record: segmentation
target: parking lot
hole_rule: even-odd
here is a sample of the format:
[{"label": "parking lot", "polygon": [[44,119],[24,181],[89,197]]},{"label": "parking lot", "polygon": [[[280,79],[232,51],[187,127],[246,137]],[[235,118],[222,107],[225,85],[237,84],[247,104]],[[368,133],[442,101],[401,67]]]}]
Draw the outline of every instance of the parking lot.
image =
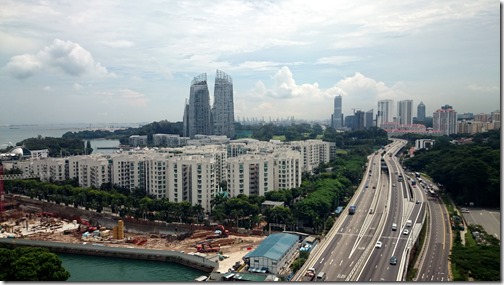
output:
[{"label": "parking lot", "polygon": [[490,209],[472,208],[468,208],[469,212],[467,213],[462,213],[463,216],[467,224],[478,224],[482,226],[487,232],[489,234],[493,235],[500,240],[501,235],[500,210]]}]

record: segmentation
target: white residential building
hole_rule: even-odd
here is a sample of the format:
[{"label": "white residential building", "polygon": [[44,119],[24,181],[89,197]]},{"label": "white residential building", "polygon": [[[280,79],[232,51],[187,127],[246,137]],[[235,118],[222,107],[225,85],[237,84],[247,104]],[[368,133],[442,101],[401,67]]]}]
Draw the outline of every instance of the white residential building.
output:
[{"label": "white residential building", "polygon": [[74,156],[67,158],[69,166],[68,170],[68,174],[69,178],[77,178],[80,187],[91,187],[100,188],[101,185],[105,183],[110,182],[110,168],[108,159],[101,155],[87,155],[83,156]]},{"label": "white residential building", "polygon": [[111,157],[112,163],[111,179],[111,183],[118,186],[127,188],[131,190],[135,188],[140,188],[144,187],[145,183],[145,170],[144,172],[145,159],[144,154],[133,154],[123,153]]},{"label": "white residential building", "polygon": [[295,188],[301,186],[301,181],[303,169],[302,164],[302,155],[297,151],[284,149],[275,151],[273,155],[274,161],[274,167],[273,171],[274,179],[274,190],[287,189]]},{"label": "white residential building", "polygon": [[167,156],[163,155],[147,155],[144,162],[145,176],[145,190],[147,194],[159,199],[166,198],[168,194],[167,181],[168,161]]},{"label": "white residential building", "polygon": [[139,136],[141,135],[133,135],[129,137],[129,144],[133,146],[145,146],[148,144],[148,140],[147,135]]},{"label": "white residential building", "polygon": [[266,192],[274,190],[274,171],[273,167],[274,161],[272,155],[250,154],[229,158],[227,160],[228,175],[227,184],[230,196],[235,197],[241,194],[249,195],[254,194],[261,196],[263,196]]},{"label": "white residential building", "polygon": [[183,155],[169,158],[167,168],[167,181],[168,197],[170,201],[177,202],[188,201],[193,205],[199,204],[208,212],[211,208],[211,201],[217,192],[219,184],[215,176],[215,166],[216,162],[213,158],[200,155]]},{"label": "white residential building", "polygon": [[322,163],[328,163],[330,159],[330,151],[331,145],[329,142],[325,142],[321,140],[307,140],[305,141],[295,141],[290,143],[293,150],[298,150],[301,154],[303,171],[312,172],[316,168]]}]

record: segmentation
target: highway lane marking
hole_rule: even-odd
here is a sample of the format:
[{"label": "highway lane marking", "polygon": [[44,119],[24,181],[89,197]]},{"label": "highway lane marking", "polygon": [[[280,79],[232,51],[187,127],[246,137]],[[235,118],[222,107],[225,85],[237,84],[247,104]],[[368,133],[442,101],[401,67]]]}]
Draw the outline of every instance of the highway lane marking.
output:
[{"label": "highway lane marking", "polygon": [[335,259],[331,259],[330,264],[331,265],[334,260]]},{"label": "highway lane marking", "polygon": [[342,259],[339,264],[340,267],[343,261]]},{"label": "highway lane marking", "polygon": [[324,260],[324,258],[322,258],[320,262],[320,265]]}]

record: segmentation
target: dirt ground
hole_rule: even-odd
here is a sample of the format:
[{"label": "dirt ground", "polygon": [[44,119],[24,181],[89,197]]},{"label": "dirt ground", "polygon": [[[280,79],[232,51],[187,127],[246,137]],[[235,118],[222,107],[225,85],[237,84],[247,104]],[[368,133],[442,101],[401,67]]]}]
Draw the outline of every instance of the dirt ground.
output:
[{"label": "dirt ground", "polygon": [[[183,252],[187,254],[197,254],[218,260],[219,253],[197,253],[196,248],[196,243],[208,242],[207,236],[214,234],[210,231],[197,231],[192,234],[198,238],[189,238],[182,240],[170,241],[166,238],[155,235],[146,234],[142,235],[124,232],[124,239],[120,240],[112,238],[112,229],[99,228],[100,234],[96,232],[96,238],[91,232],[89,238],[82,237],[87,227],[80,225],[74,221],[61,220],[55,217],[42,217],[34,215],[30,216],[19,214],[2,223],[0,237],[8,237],[14,234],[18,238],[70,243],[99,243],[105,246],[137,248],[161,250],[175,250]],[[250,251],[256,248],[265,238],[265,236],[244,236],[230,235],[224,239],[213,239],[214,244],[224,240],[231,244],[221,245],[219,250],[224,258],[223,260],[219,260],[219,272],[226,272],[234,265],[236,261],[242,261],[242,257]],[[134,241],[143,241],[138,244]]]}]

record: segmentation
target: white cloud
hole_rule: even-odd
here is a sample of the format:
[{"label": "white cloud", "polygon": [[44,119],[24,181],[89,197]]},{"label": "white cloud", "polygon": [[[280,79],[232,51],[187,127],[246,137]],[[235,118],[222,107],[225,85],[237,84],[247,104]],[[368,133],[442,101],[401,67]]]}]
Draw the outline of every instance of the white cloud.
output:
[{"label": "white cloud", "polygon": [[52,90],[51,86],[46,86],[42,89],[47,92],[52,91]]},{"label": "white cloud", "polygon": [[273,75],[274,82],[269,88],[261,81],[256,82],[254,89],[248,94],[241,96],[248,99],[246,104],[238,109],[237,113],[240,117],[255,116],[252,114],[264,114],[264,116],[279,117],[283,117],[294,116],[298,118],[320,119],[325,117],[329,118],[332,112],[333,100],[335,95],[343,95],[343,110],[346,115],[350,114],[353,108],[366,111],[370,109],[374,109],[377,101],[383,99],[390,99],[394,100],[403,99],[408,99],[408,94],[404,91],[405,87],[403,83],[399,82],[390,87],[383,83],[367,77],[362,74],[357,72],[352,76],[340,80],[330,88],[324,89],[320,88],[318,83],[308,84],[310,83],[297,84],[292,73],[288,67],[284,66]]},{"label": "white cloud", "polygon": [[116,90],[114,91],[103,91],[96,93],[97,96],[106,100],[102,102],[107,104],[113,101],[115,105],[119,104],[124,103],[130,106],[137,107],[147,107],[149,99],[143,94],[133,90],[125,88],[127,89]]},{"label": "white cloud", "polygon": [[11,74],[14,77],[18,79],[25,79],[31,76],[36,72],[41,69],[42,65],[40,61],[33,55],[27,54],[23,54],[25,55],[20,55],[12,57],[10,61],[7,63],[6,68],[7,72]]},{"label": "white cloud", "polygon": [[95,62],[90,52],[86,50],[79,45],[70,41],[64,41],[59,39],[55,39],[52,45],[46,47],[36,54],[25,54],[12,57],[6,66],[8,72],[14,77],[20,79],[24,79],[29,77],[39,70],[56,70],[72,76],[80,76],[86,74],[94,75],[100,77],[113,74],[108,72],[106,68],[102,66],[99,62]]},{"label": "white cloud", "polygon": [[112,41],[102,41],[101,43],[106,46],[108,47],[117,48],[125,48],[134,46],[134,43],[130,41],[124,40],[114,40]]},{"label": "white cloud", "polygon": [[475,84],[471,84],[467,86],[467,90],[468,89],[472,91],[488,93],[493,92],[497,92],[499,91],[499,87],[494,86],[490,86]]},{"label": "white cloud", "polygon": [[73,89],[77,91],[80,91],[82,89],[82,85],[78,83],[74,83],[73,85]]},{"label": "white cloud", "polygon": [[358,56],[331,56],[329,57],[324,57],[320,58],[315,62],[318,64],[329,64],[339,66],[343,65],[347,63],[352,62],[363,60],[363,58]]}]

